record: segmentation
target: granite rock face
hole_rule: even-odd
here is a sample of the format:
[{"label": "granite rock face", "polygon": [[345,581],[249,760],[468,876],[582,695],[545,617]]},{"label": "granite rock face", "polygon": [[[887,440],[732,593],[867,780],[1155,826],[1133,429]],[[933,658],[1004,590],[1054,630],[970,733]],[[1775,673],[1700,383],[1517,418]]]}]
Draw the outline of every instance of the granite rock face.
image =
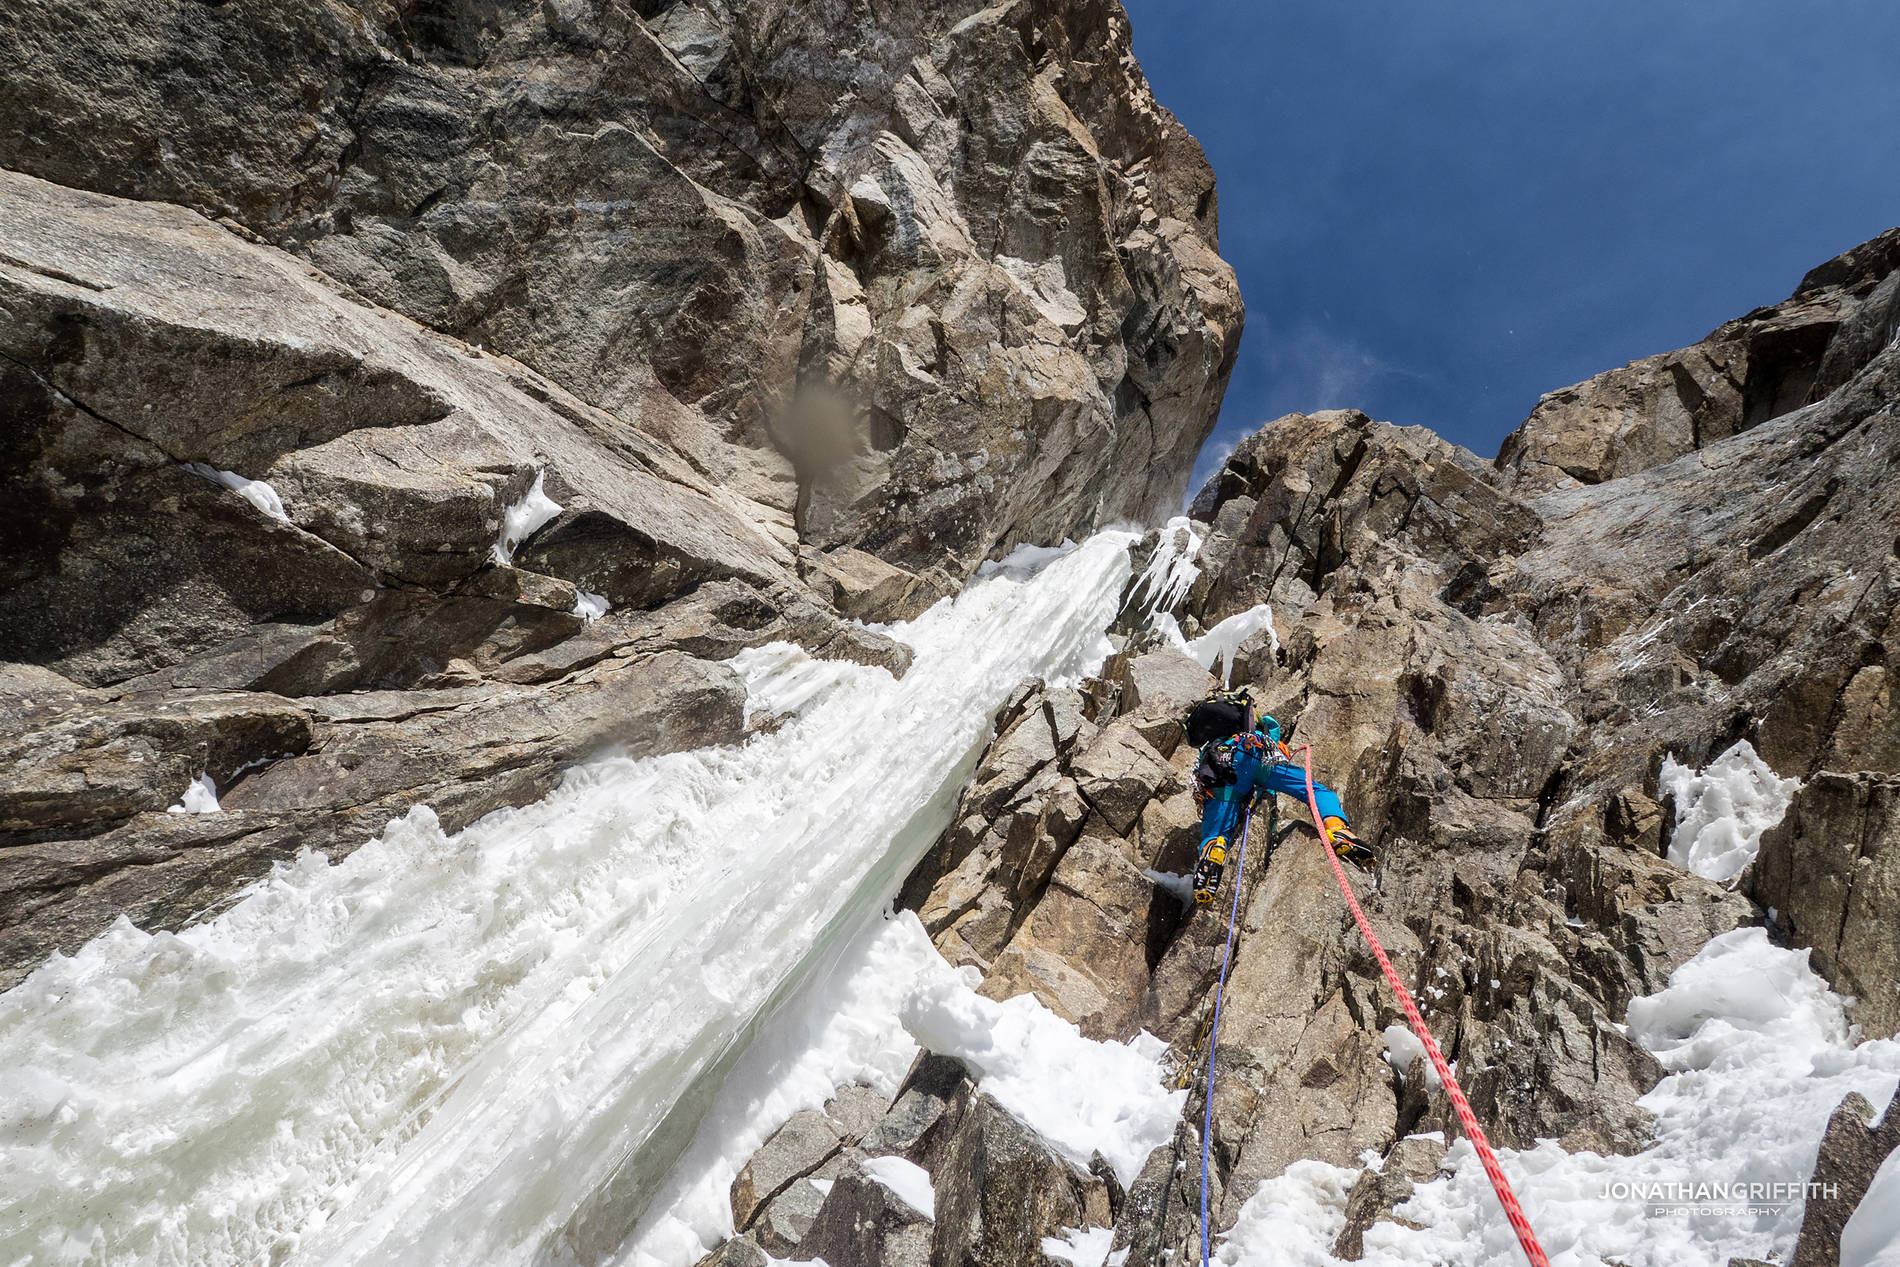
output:
[{"label": "granite rock face", "polygon": [[[226,645],[262,624],[306,626],[424,594],[456,593],[478,606],[553,609],[565,628],[518,617],[515,651],[576,631],[574,587],[601,594],[614,607],[654,607],[704,579],[734,577],[764,587],[793,580],[794,558],[740,503],[658,442],[570,396],[517,363],[456,344],[401,317],[348,300],[306,265],[175,207],[84,194],[14,174],[1,174],[0,352],[14,418],[4,478],[28,515],[10,529],[25,539],[9,553],[0,627],[8,652],[96,685],[124,682]],[[562,512],[514,557],[551,581],[538,591],[492,577],[507,511],[537,486]],[[402,676],[371,653],[365,679],[338,664],[322,686],[336,691]],[[267,482],[280,497],[272,515],[205,474]],[[586,533],[595,548],[559,556],[559,543]],[[398,616],[386,610],[366,622],[387,629]],[[290,647],[277,637],[265,655]]]},{"label": "granite rock face", "polygon": [[[1900,348],[1889,342],[1807,404],[1643,468],[1545,492],[1425,434],[1342,412],[1280,419],[1244,444],[1195,503],[1209,536],[1183,623],[1190,634],[1262,601],[1273,603],[1283,653],[1256,670],[1255,695],[1305,743],[1385,860],[1379,889],[1360,892],[1494,1140],[1550,1139],[1598,1151],[1642,1147],[1648,1123],[1635,1101],[1663,1072],[1616,1027],[1630,998],[1655,990],[1712,935],[1766,918],[1762,908],[1663,859],[1671,825],[1656,778],[1665,753],[1697,766],[1745,738],[1780,772],[1807,780],[1746,886],[1843,992],[1858,995],[1867,1032],[1888,1033],[1898,956],[1874,911],[1890,908],[1891,712],[1884,707],[1900,589],[1900,505],[1888,474],[1900,449]],[[1363,1146],[1396,1150],[1421,1131],[1456,1130],[1443,1099],[1415,1076],[1388,1080],[1362,1055],[1396,1017],[1302,828],[1278,849],[1251,890],[1229,997],[1243,1021],[1222,1037],[1235,1051],[1215,1103],[1225,1222],[1258,1181],[1303,1156],[1344,1163]],[[1190,923],[1165,955],[1206,965],[1217,948]],[[1310,1051],[1277,1035],[1296,1015],[1295,1033],[1338,1027]],[[1156,1029],[1184,1046],[1195,1028]],[[1549,425],[1545,410],[1518,437]],[[1165,1028],[1171,1010],[1143,1014]]]},{"label": "granite rock face", "polygon": [[1882,1112],[1857,1093],[1850,1093],[1833,1113],[1820,1146],[1811,1184],[1822,1185],[1808,1202],[1790,1267],[1834,1267],[1843,1261],[1842,1232],[1866,1196],[1876,1174],[1900,1144],[1900,1116],[1892,1112],[1900,1102],[1899,1095]]},{"label": "granite rock face", "polygon": [[[775,639],[902,674],[909,648],[861,623],[907,619],[956,589],[985,557],[1022,541],[1051,542],[1174,504],[1217,411],[1243,322],[1232,271],[1218,258],[1214,179],[1196,144],[1149,94],[1115,3],[887,6],[690,3],[161,3],[9,5],[0,29],[0,446],[0,662],[10,707],[0,723],[0,984],[123,913],[164,928],[205,910],[302,844],[339,855],[421,800],[452,827],[544,793],[560,770],[608,743],[650,753],[741,736],[740,683],[716,661]],[[226,814],[166,815],[200,775],[217,786]]]},{"label": "granite rock face", "polygon": [[1646,358],[1544,396],[1524,425],[1505,442],[1495,463],[1510,485],[1529,492],[1594,484],[1662,464],[1822,399],[1845,384],[1900,332],[1900,232],[1897,228],[1808,272],[1789,299],[1727,323],[1691,347]]},{"label": "granite rock face", "polygon": [[1761,852],[1750,874],[1750,892],[1759,903],[1775,912],[1774,930],[1797,944],[1811,947],[1814,965],[1842,990],[1858,999],[1853,1018],[1870,1037],[1891,1037],[1900,1031],[1900,926],[1893,917],[1900,904],[1900,776],[1867,772],[1844,773],[1823,770],[1797,792],[1789,813],[1763,836]]},{"label": "granite rock face", "polygon": [[266,1],[123,3],[16,6],[0,48],[0,165],[71,187],[190,207],[301,257],[356,294],[463,342],[511,357],[632,430],[663,439],[700,478],[753,503],[773,533],[827,549],[856,545],[914,571],[948,564],[954,580],[996,546],[1045,541],[1172,506],[1217,409],[1243,316],[1231,270],[1218,257],[1213,173],[1193,140],[1153,98],[1130,51],[1128,21],[1113,0],[875,6],[843,0],[789,6],[740,0],[552,0],[545,4],[344,2],[292,10]]},{"label": "granite rock face", "polygon": [[[1655,992],[1714,935],[1769,921],[1855,1004],[1864,1034],[1892,1033],[1900,954],[1893,941],[1895,611],[1900,593],[1900,343],[1859,338],[1900,265],[1891,233],[1812,273],[1796,300],[1723,328],[1752,358],[1736,399],[1775,401],[1771,412],[1667,443],[1674,405],[1635,402],[1616,462],[1581,481],[1521,458],[1558,438],[1549,397],[1492,465],[1427,433],[1344,411],[1281,418],[1244,442],[1194,501],[1200,572],[1175,612],[1187,636],[1269,602],[1275,627],[1240,644],[1232,671],[1336,790],[1383,861],[1377,881],[1354,871],[1350,881],[1494,1141],[1521,1148],[1541,1139],[1601,1153],[1645,1148],[1653,1125],[1638,1100],[1665,1071],[1621,1026],[1630,999]],[[1199,837],[1179,708],[1215,679],[1142,628],[1147,595],[1133,592],[1116,627],[1127,643],[1096,679],[1074,688],[1027,684],[997,719],[997,737],[962,794],[954,820],[901,895],[951,962],[977,969],[990,998],[1029,993],[1094,1037],[1161,1036],[1191,1092],[1177,1137],[1115,1201],[1114,1248],[1131,1267],[1192,1260],[1199,1250],[1198,1174],[1174,1163],[1198,1149],[1211,996],[1225,946],[1225,906],[1195,911],[1178,898]],[[1334,1253],[1356,1260],[1371,1229],[1435,1174],[1458,1125],[1421,1061],[1395,1069],[1382,1031],[1404,1021],[1351,921],[1303,808],[1286,800],[1254,821],[1240,894],[1212,1102],[1213,1222],[1226,1228],[1261,1183],[1302,1158],[1361,1168]],[[1725,887],[1667,860],[1676,811],[1659,778],[1665,756],[1700,767],[1743,738],[1802,788],[1746,873]],[[1812,1205],[1795,1261],[1826,1261],[1894,1129],[1868,1130],[1872,1107],[1849,1101],[1830,1128],[1817,1177],[1843,1185],[1840,1200]],[[1772,335],[1808,322],[1827,326],[1807,370],[1771,359]],[[1752,395],[1750,374],[1775,367],[1781,386]]]}]

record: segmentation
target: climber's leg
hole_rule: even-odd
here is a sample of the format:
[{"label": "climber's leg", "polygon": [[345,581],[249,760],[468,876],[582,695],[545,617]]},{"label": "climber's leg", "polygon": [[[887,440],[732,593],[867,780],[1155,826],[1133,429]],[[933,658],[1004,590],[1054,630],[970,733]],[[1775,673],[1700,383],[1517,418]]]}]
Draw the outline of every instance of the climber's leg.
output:
[{"label": "climber's leg", "polygon": [[[1303,805],[1306,800],[1306,781],[1304,769],[1301,765],[1283,761],[1269,767],[1264,765],[1254,776],[1254,785],[1263,790],[1284,794],[1293,797]],[[1313,786],[1315,799],[1323,818],[1339,818],[1342,822],[1348,821],[1338,796],[1323,784],[1315,780]]]},{"label": "climber's leg", "polygon": [[1229,849],[1234,841],[1242,819],[1244,802],[1237,799],[1224,799],[1218,796],[1209,799],[1204,805],[1201,831],[1202,841],[1194,873],[1194,898],[1197,905],[1210,904],[1219,885]]},{"label": "climber's leg", "polygon": [[[1313,787],[1313,798],[1317,803],[1328,837],[1339,856],[1364,869],[1371,870],[1377,861],[1374,851],[1351,830],[1338,796],[1315,779]],[[1255,774],[1255,785],[1263,789],[1292,796],[1304,804],[1306,797],[1306,775],[1303,765],[1282,762],[1270,767],[1264,767]]]}]

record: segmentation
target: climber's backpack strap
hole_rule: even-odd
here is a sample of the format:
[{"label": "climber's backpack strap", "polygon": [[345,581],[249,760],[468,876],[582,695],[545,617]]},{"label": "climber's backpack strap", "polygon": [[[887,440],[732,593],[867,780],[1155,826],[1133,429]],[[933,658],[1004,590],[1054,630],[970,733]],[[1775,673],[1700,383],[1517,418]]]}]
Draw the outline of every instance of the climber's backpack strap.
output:
[{"label": "climber's backpack strap", "polygon": [[1250,694],[1246,690],[1222,691],[1202,699],[1190,709],[1184,723],[1188,741],[1198,747],[1219,739],[1250,730],[1252,702]]}]

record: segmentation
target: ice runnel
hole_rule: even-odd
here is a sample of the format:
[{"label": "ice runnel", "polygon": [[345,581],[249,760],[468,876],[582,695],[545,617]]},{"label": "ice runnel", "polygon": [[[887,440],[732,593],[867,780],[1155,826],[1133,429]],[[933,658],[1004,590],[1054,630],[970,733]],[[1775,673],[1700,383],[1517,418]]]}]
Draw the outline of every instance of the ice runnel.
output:
[{"label": "ice runnel", "polygon": [[800,666],[782,649],[740,661],[771,711],[794,713],[779,729],[738,746],[639,760],[606,757],[578,768],[542,803],[490,816],[451,838],[420,808],[337,865],[309,855],[277,871],[220,917],[176,934],[146,934],[122,922],[70,958],[57,958],[0,999],[0,1065],[9,1071],[0,1127],[0,1262],[500,1264],[587,1260],[619,1243],[712,1093],[704,1071],[729,1065],[771,1003],[820,966],[885,898],[947,820],[956,782],[985,741],[993,712],[1024,677],[1076,677],[1100,665],[1134,536],[1107,532],[1057,556],[999,568],[895,633],[916,649],[916,664],[903,679],[852,665]]}]

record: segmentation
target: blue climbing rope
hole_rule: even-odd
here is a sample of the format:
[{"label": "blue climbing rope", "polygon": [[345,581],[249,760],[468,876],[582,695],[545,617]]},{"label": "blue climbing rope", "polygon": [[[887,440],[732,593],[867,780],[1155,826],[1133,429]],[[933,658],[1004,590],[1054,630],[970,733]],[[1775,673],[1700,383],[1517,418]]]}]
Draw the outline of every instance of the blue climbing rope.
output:
[{"label": "blue climbing rope", "polygon": [[1223,957],[1208,1040],[1207,1074],[1204,1085],[1204,1118],[1201,1165],[1200,1204],[1202,1267],[1208,1267],[1210,1259],[1210,1232],[1208,1192],[1211,1149],[1211,1122],[1215,1059],[1218,1041],[1218,1031],[1225,983],[1231,961],[1251,819],[1250,805],[1243,822],[1243,833],[1233,881],[1234,891]]}]

